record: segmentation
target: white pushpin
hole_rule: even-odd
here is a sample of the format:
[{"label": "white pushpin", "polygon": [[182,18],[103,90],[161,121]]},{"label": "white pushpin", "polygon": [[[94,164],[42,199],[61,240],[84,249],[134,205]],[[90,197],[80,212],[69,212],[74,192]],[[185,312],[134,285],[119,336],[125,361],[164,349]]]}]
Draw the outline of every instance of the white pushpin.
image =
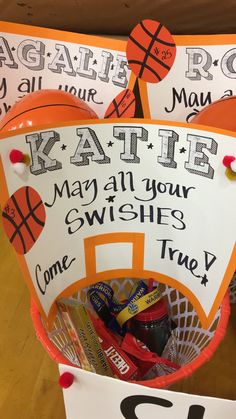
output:
[{"label": "white pushpin", "polygon": [[230,163],[230,167],[233,172],[236,173],[236,159]]},{"label": "white pushpin", "polygon": [[13,169],[14,172],[19,175],[23,175],[24,174],[26,170],[26,166],[25,163],[21,162],[16,162],[18,163],[15,163],[12,165]]}]

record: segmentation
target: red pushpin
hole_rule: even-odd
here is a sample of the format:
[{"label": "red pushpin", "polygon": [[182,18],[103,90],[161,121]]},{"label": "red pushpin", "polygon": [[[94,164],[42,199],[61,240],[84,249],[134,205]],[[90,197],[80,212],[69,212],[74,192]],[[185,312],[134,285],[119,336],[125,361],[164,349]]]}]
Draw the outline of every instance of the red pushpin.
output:
[{"label": "red pushpin", "polygon": [[232,170],[232,172],[236,173],[236,158],[233,156],[225,156],[223,159],[223,163],[225,167]]},{"label": "red pushpin", "polygon": [[65,389],[68,388],[73,384],[74,380],[74,376],[72,373],[68,372],[65,372],[60,376],[59,381],[59,385],[63,388]]},{"label": "red pushpin", "polygon": [[12,162],[12,167],[14,172],[19,175],[23,175],[24,174],[26,169],[26,165],[24,161],[25,156],[22,152],[22,151],[15,149],[14,149],[9,153],[9,157],[11,164]]},{"label": "red pushpin", "polygon": [[231,163],[235,161],[235,157],[233,156],[225,156],[223,159],[223,165],[228,168],[230,168],[231,164]]},{"label": "red pushpin", "polygon": [[12,164],[18,163],[22,162],[24,156],[22,152],[22,151],[15,149],[11,150],[11,151],[9,155],[9,158]]}]

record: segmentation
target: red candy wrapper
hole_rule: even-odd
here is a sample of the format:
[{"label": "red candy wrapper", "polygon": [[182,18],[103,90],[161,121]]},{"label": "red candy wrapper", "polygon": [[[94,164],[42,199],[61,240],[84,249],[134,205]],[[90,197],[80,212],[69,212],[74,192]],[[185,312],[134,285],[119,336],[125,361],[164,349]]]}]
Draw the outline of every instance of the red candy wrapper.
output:
[{"label": "red candy wrapper", "polygon": [[126,333],[121,345],[121,349],[128,354],[138,367],[139,371],[139,379],[149,379],[154,378],[157,376],[166,375],[174,372],[181,367],[166,359],[160,357],[156,354],[150,351],[143,343],[138,340],[130,333]]},{"label": "red candy wrapper", "polygon": [[93,317],[92,319],[103,350],[105,353],[108,362],[114,374],[118,378],[122,380],[131,380],[136,379],[138,374],[138,370],[137,366],[133,363],[127,354],[122,350],[117,341],[105,327],[102,321]]}]

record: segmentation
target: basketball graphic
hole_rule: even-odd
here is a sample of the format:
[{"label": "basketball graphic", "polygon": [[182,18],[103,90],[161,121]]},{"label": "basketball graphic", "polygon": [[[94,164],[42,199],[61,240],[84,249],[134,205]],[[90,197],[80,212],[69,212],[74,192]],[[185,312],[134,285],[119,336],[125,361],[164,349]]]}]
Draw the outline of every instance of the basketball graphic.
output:
[{"label": "basketball graphic", "polygon": [[83,101],[77,98],[71,94],[60,90],[55,90],[45,89],[27,95],[14,105],[2,120],[0,123],[0,133],[23,128],[30,128],[44,124],[50,124],[65,121],[69,121],[85,119],[93,119],[98,118],[95,112]]},{"label": "basketball graphic", "polygon": [[20,254],[26,254],[32,247],[40,235],[45,225],[46,214],[44,205],[38,193],[31,187],[27,186],[19,189],[9,198],[4,207],[2,214],[3,228],[9,240],[15,249],[16,252]]},{"label": "basketball graphic", "polygon": [[236,96],[229,97],[223,98],[213,102],[207,106],[202,109],[193,119],[192,117],[191,123],[193,123],[215,127],[229,130],[236,131]]},{"label": "basketball graphic", "polygon": [[159,22],[151,20],[143,20],[133,29],[128,39],[126,53],[129,65],[132,71],[136,76],[145,81],[151,83],[158,83],[168,74],[174,62],[176,54],[176,46],[173,38],[168,29]]},{"label": "basketball graphic", "polygon": [[108,107],[104,116],[104,118],[119,118],[123,117],[130,118],[134,117],[136,104],[134,93],[129,89],[125,89],[116,96],[112,101]]}]

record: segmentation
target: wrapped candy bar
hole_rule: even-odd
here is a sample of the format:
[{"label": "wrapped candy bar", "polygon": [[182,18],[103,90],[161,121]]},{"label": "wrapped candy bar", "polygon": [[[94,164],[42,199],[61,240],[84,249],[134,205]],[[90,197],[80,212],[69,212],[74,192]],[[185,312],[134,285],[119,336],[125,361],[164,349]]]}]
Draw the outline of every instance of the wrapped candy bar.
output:
[{"label": "wrapped candy bar", "polygon": [[129,380],[137,378],[138,370],[137,366],[136,366],[125,352],[121,348],[111,332],[108,332],[103,323],[100,319],[92,318],[93,322],[103,350],[104,351],[111,369],[116,377],[122,380]]},{"label": "wrapped candy bar", "polygon": [[178,365],[168,360],[158,356],[157,354],[150,351],[142,342],[138,340],[130,333],[126,333],[126,334],[122,342],[121,347],[131,358],[135,362],[139,369],[139,379],[149,379],[154,378],[158,376],[169,374],[174,372],[180,368]]},{"label": "wrapped candy bar", "polygon": [[97,373],[103,375],[113,376],[111,369],[107,362],[106,357],[97,337],[94,327],[87,310],[83,304],[79,303],[75,300],[67,299],[62,299],[58,304],[60,309],[64,314],[67,313],[72,327],[79,345],[85,355],[87,362],[92,371]]}]

